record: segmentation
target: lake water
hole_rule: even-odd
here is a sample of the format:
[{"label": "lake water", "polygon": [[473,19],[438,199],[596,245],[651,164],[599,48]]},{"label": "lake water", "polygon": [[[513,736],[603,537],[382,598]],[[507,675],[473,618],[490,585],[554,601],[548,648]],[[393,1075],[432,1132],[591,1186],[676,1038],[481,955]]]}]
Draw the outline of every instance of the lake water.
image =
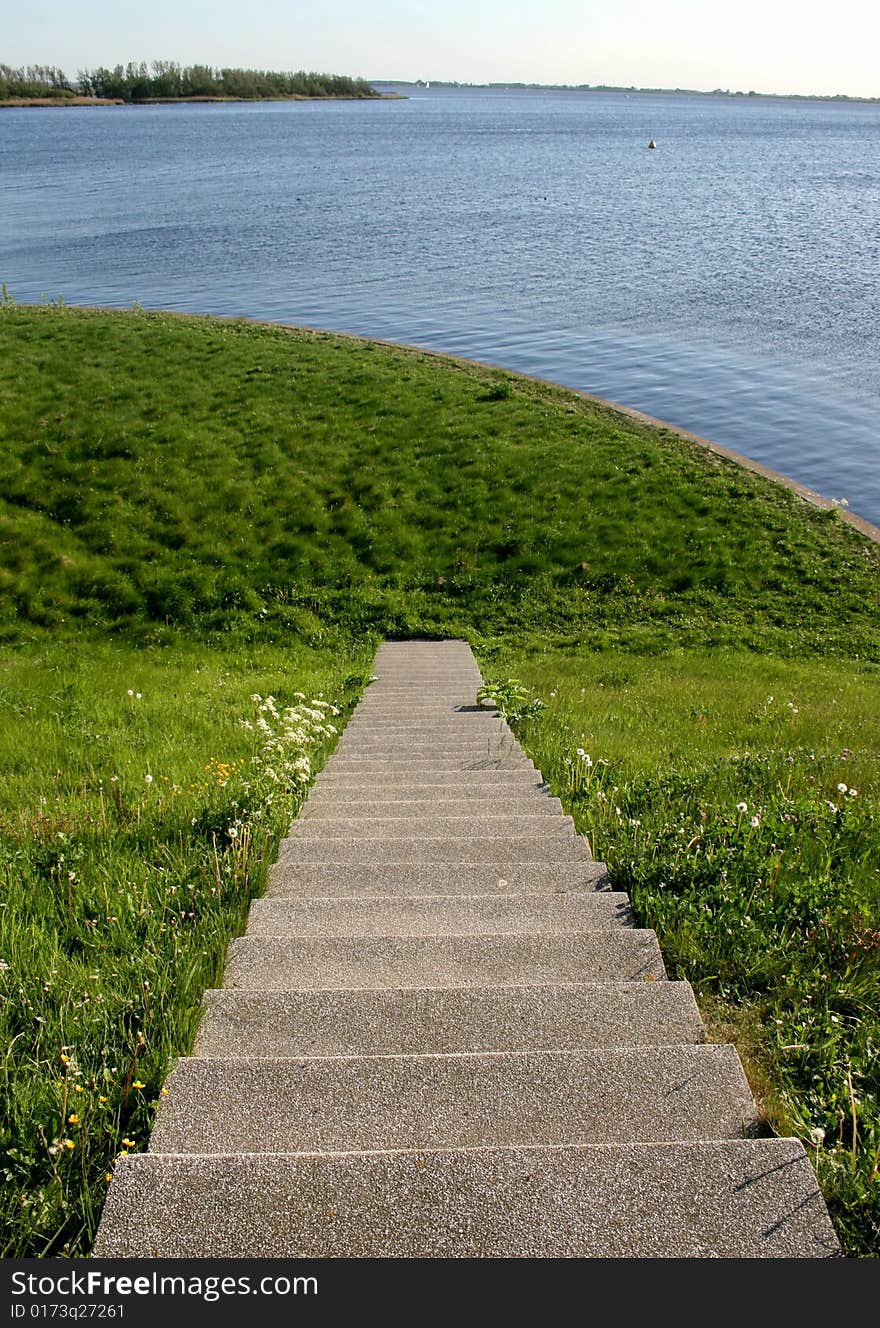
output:
[{"label": "lake water", "polygon": [[741,452],[880,522],[880,106],[800,101],[464,89],[415,90],[403,101],[0,111],[0,277],[18,301],[63,297],[67,302],[245,315],[396,340],[499,364],[628,404]]}]

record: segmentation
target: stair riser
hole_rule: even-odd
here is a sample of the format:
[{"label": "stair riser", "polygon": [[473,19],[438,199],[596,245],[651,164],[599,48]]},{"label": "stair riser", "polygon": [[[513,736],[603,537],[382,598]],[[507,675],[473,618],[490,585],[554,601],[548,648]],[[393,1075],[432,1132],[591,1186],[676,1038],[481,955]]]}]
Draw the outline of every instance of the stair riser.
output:
[{"label": "stair riser", "polygon": [[595,931],[575,936],[533,938],[506,936],[435,938],[351,938],[286,940],[282,938],[245,937],[234,940],[229,947],[224,986],[240,990],[314,990],[324,988],[368,989],[430,987],[552,986],[557,983],[609,982],[665,979],[665,969],[653,932],[621,928]]},{"label": "stair riser", "polygon": [[706,1035],[688,983],[657,982],[542,988],[486,988],[482,989],[283,992],[235,992],[225,989],[206,993],[206,1008],[193,1053],[200,1058],[274,1058],[334,1055],[395,1055],[443,1053],[574,1050],[625,1045],[671,1045],[703,1042]]},{"label": "stair riser", "polygon": [[591,1144],[739,1138],[756,1129],[755,1106],[734,1048],[708,1046],[679,1048],[618,1048],[598,1051],[444,1056],[323,1058],[279,1061],[180,1061],[168,1081],[151,1136],[150,1151],[174,1153],[280,1153],[411,1148],[453,1148]]},{"label": "stair riser", "polygon": [[466,863],[495,862],[505,857],[512,863],[547,864],[590,860],[587,845],[575,836],[518,836],[512,834],[498,838],[452,837],[424,839],[416,838],[395,838],[384,840],[352,837],[339,841],[331,837],[283,841],[279,854],[279,863],[357,865]]},{"label": "stair riser", "polygon": [[471,865],[415,865],[345,866],[274,864],[269,872],[269,894],[275,897],[361,896],[366,897],[421,894],[468,895],[517,891],[563,893],[574,890],[610,890],[610,879],[604,864],[591,861],[580,863],[538,864],[527,866],[499,863]]},{"label": "stair riser", "polygon": [[475,899],[461,896],[436,899],[399,897],[375,902],[346,898],[335,901],[315,899],[301,901],[267,898],[252,903],[246,932],[247,936],[304,937],[450,936],[503,934],[532,935],[561,935],[616,926],[633,926],[633,918],[627,895],[606,892],[577,896],[499,896]]},{"label": "stair riser", "polygon": [[117,1165],[95,1251],[99,1257],[240,1258],[689,1258],[774,1258],[833,1257],[840,1251],[806,1154],[797,1140],[769,1139],[717,1144],[662,1144],[654,1146],[432,1152],[311,1157],[173,1157],[150,1155],[124,1157]]}]

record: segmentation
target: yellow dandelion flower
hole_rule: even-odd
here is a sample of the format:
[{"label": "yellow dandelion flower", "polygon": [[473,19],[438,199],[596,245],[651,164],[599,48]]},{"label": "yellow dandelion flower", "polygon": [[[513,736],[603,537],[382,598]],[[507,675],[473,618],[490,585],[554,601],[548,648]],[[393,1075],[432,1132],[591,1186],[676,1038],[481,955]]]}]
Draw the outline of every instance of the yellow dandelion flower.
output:
[{"label": "yellow dandelion flower", "polygon": [[86,1090],[80,1085],[74,1085],[74,1092],[82,1094]]},{"label": "yellow dandelion flower", "polygon": [[65,1139],[63,1142],[63,1146],[68,1150],[72,1150],[76,1147],[73,1141],[69,1139]]},{"label": "yellow dandelion flower", "polygon": [[126,1148],[132,1148],[136,1146],[134,1141],[129,1138],[123,1138],[122,1143]]},{"label": "yellow dandelion flower", "polygon": [[68,1117],[68,1123],[75,1125],[80,1123],[80,1119],[79,1115],[75,1113],[71,1113]]},{"label": "yellow dandelion flower", "polygon": [[108,1100],[107,1096],[99,1095],[98,1100],[100,1104],[105,1104]]},{"label": "yellow dandelion flower", "polygon": [[113,1177],[113,1173],[110,1171],[106,1171],[104,1177],[105,1181],[109,1183]]},{"label": "yellow dandelion flower", "polygon": [[168,1095],[169,1090],[165,1087],[162,1087],[160,1091],[161,1095]]},{"label": "yellow dandelion flower", "polygon": [[70,1057],[63,1053],[60,1056],[61,1063],[66,1065],[70,1063]]},{"label": "yellow dandelion flower", "polygon": [[135,1089],[142,1089],[146,1087],[145,1083],[139,1080],[133,1081],[132,1087]]}]

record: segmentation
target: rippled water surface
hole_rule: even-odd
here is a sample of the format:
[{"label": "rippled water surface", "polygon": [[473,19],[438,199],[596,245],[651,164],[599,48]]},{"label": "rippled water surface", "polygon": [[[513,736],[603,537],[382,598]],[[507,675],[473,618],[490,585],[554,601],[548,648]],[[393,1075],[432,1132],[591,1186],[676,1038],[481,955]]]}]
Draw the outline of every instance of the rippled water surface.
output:
[{"label": "rippled water surface", "polygon": [[241,314],[409,342],[508,366],[622,402],[728,445],[880,522],[880,106],[757,99],[430,89],[398,101],[0,111],[0,277],[22,302],[62,296],[69,302]]}]

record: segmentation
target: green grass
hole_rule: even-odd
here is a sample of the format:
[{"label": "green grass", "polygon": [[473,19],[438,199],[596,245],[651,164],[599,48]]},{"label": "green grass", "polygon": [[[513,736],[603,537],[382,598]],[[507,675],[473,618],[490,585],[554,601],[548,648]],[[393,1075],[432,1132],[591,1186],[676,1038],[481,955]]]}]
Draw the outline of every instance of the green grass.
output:
[{"label": "green grass", "polygon": [[489,676],[515,674],[525,695],[544,699],[547,708],[518,727],[528,750],[589,839],[595,856],[608,862],[616,889],[629,890],[639,922],[656,929],[671,974],[691,981],[711,1027],[739,1046],[768,1119],[777,1132],[802,1137],[815,1163],[840,1234],[851,1253],[876,1253],[880,1244],[880,1071],[880,667],[832,662],[781,662],[725,651],[683,653],[663,659],[522,651],[512,647],[487,665]]},{"label": "green grass", "polygon": [[239,930],[303,790],[296,759],[322,760],[334,739],[303,714],[282,718],[298,692],[351,706],[381,636],[467,636],[490,678],[516,677],[549,707],[522,735],[646,924],[657,927],[670,968],[693,981],[711,1026],[740,1045],[771,1121],[806,1140],[848,1251],[875,1252],[878,1232],[878,798],[879,550],[839,518],[674,436],[558,389],[478,366],[342,337],[167,315],[22,308],[0,304],[0,452],[5,480],[0,506],[0,902],[3,1224],[0,1252],[9,1256],[87,1253],[115,1155],[143,1145],[169,1060],[190,1048],[203,987],[219,981],[226,941]]},{"label": "green grass", "polygon": [[266,695],[275,695],[278,714],[297,703],[294,691],[339,700],[343,716],[359,688],[371,654],[266,646],[222,650],[181,642],[174,650],[142,650],[123,643],[63,643],[9,652],[0,665],[0,844],[0,1043],[3,1047],[0,1256],[15,1257],[84,1253],[90,1248],[114,1159],[122,1151],[146,1147],[152,1115],[170,1060],[190,1049],[204,986],[220,984],[226,942],[243,930],[250,899],[262,888],[279,839],[300,804],[303,787],[285,776],[285,763],[307,753],[318,763],[335,740],[312,725],[282,746],[254,723],[260,708],[251,698],[259,686],[264,720],[277,739],[285,726],[265,708]]},{"label": "green grass", "polygon": [[166,625],[201,631],[252,630],[314,639],[328,623],[387,633],[508,633],[657,652],[687,643],[737,642],[786,654],[838,653],[880,659],[878,550],[845,523],[722,458],[565,391],[467,364],[333,336],[166,315],[112,314],[8,307],[0,315],[0,440],[7,474],[0,516],[2,629],[87,627],[157,637]]}]

